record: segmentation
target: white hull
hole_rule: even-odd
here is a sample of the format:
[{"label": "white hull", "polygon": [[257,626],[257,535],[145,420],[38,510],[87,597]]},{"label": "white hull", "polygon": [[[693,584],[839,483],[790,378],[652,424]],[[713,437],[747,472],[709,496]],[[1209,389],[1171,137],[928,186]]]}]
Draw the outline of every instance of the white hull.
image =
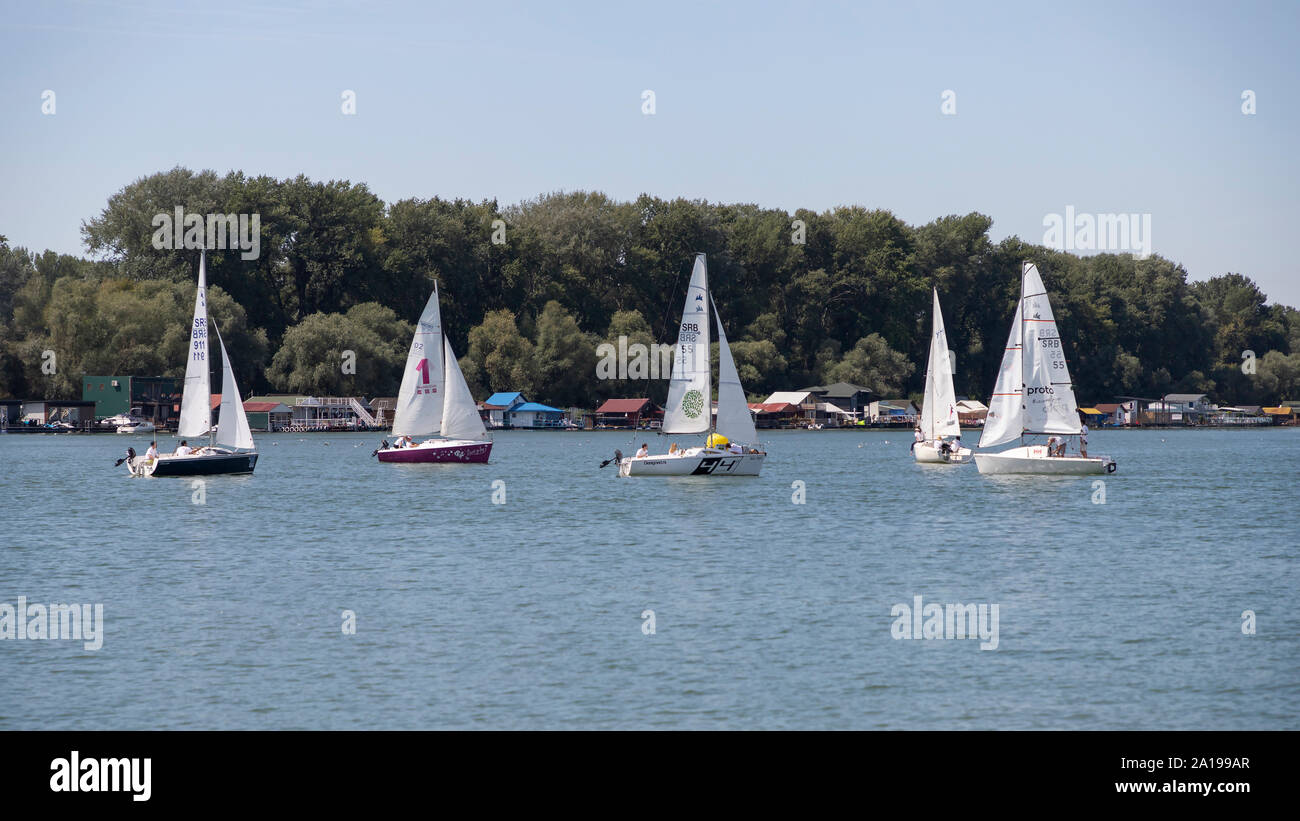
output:
[{"label": "white hull", "polygon": [[619,464],[619,476],[632,476],[759,476],[766,453],[749,453],[737,454],[713,448],[689,448],[674,454],[651,455],[644,457],[626,457]]},{"label": "white hull", "polygon": [[956,452],[942,453],[932,442],[922,442],[915,445],[912,450],[915,461],[919,463],[968,464],[972,458],[972,451],[968,448],[959,448]]},{"label": "white hull", "polygon": [[131,425],[121,425],[116,428],[116,433],[121,434],[138,434],[156,432],[156,427],[151,423],[146,421]]},{"label": "white hull", "polygon": [[1115,472],[1115,462],[1107,457],[1049,456],[1047,446],[1035,445],[1014,448],[998,453],[979,453],[974,458],[980,474],[1093,475]]}]

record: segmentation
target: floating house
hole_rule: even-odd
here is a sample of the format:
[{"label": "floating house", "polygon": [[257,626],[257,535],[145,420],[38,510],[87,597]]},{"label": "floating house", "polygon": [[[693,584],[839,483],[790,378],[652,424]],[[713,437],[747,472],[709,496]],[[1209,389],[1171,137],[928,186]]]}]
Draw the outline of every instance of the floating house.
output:
[{"label": "floating house", "polygon": [[662,426],[662,410],[658,409],[648,398],[631,398],[627,399],[609,399],[594,411],[595,428],[633,429],[642,428],[654,429]]},{"label": "floating house", "polygon": [[82,400],[94,402],[96,418],[101,419],[125,414],[139,408],[138,416],[160,428],[174,426],[179,416],[183,380],[170,377],[160,377],[117,375],[85,375],[82,379]]},{"label": "floating house", "polygon": [[369,409],[375,420],[376,425],[382,428],[391,428],[395,412],[396,402],[396,397],[377,397],[370,400]]},{"label": "floating house", "polygon": [[802,415],[800,407],[793,403],[752,403],[748,405],[755,418],[755,428],[773,429],[780,428],[793,428],[799,426]]},{"label": "floating house", "polygon": [[[262,401],[249,399],[242,403],[251,430],[268,432],[288,429],[292,425],[293,409],[281,401]],[[218,425],[220,421],[219,408],[222,394],[211,394],[211,407],[214,412],[214,420]]]},{"label": "floating house", "polygon": [[875,393],[866,387],[844,382],[838,382],[825,386],[815,386],[803,389],[801,393],[805,392],[815,394],[821,402],[828,406],[823,412],[829,421],[838,422],[843,415],[849,415],[850,421],[864,418]]},{"label": "floating house", "polygon": [[287,421],[271,429],[297,432],[314,431],[370,429],[381,427],[360,398],[354,397],[287,395],[271,395],[250,397],[245,403],[246,408],[249,402],[283,404],[292,410]]},{"label": "floating house", "polygon": [[516,429],[565,429],[565,411],[535,402],[526,402],[515,406],[503,414],[508,427]]},{"label": "floating house", "polygon": [[957,412],[960,426],[969,427],[982,426],[985,422],[989,408],[978,400],[960,398],[956,403]]},{"label": "floating house", "polygon": [[491,395],[478,406],[485,425],[490,429],[503,429],[509,427],[508,414],[517,407],[528,402],[521,392],[499,392]]},{"label": "floating house", "polygon": [[0,402],[0,428],[42,428],[55,425],[83,430],[92,430],[95,423],[95,402],[88,400],[24,400],[11,399]]},{"label": "floating house", "polygon": [[909,399],[885,399],[872,402],[869,406],[869,418],[872,425],[886,425],[913,426],[917,424],[919,419],[919,411]]}]

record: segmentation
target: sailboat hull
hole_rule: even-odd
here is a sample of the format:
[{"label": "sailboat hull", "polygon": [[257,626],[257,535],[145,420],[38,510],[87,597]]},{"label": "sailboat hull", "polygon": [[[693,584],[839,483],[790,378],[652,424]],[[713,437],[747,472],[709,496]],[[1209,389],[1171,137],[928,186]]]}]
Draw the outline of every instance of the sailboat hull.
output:
[{"label": "sailboat hull", "polygon": [[1077,475],[1091,475],[1111,473],[1116,470],[1115,461],[1107,457],[1049,456],[1047,446],[1038,445],[1014,448],[998,453],[981,453],[974,456],[979,473],[988,475],[1011,474]]},{"label": "sailboat hull", "polygon": [[954,452],[945,453],[930,442],[916,443],[912,450],[915,461],[919,463],[950,464],[968,464],[972,458],[972,451],[968,448],[960,448]]},{"label": "sailboat hull", "polygon": [[711,448],[689,448],[679,454],[652,455],[644,457],[626,457],[619,464],[619,475],[624,477],[639,476],[759,476],[766,454],[760,453],[737,454]]},{"label": "sailboat hull", "polygon": [[379,461],[391,463],[486,463],[489,458],[493,443],[489,441],[451,440],[430,440],[411,447],[380,449],[377,454]]},{"label": "sailboat hull", "polygon": [[133,476],[171,477],[240,474],[253,473],[258,457],[257,452],[220,452],[198,455],[179,456],[175,455],[161,455],[155,460],[148,461],[142,456],[137,456],[126,465]]}]

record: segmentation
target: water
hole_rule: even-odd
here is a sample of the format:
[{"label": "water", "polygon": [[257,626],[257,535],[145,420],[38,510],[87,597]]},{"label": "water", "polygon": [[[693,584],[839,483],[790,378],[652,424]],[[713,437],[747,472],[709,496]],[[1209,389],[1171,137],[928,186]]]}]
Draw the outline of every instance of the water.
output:
[{"label": "water", "polygon": [[[209,478],[198,505],[189,479],[133,479],[111,464],[136,438],[76,435],[0,435],[0,601],[104,603],[104,647],[88,652],[77,640],[0,642],[0,727],[29,729],[276,728],[1297,728],[1300,724],[1300,619],[1296,608],[1300,429],[1267,430],[1094,432],[1091,449],[1117,457],[1121,470],[1113,476],[1057,479],[979,476],[974,467],[918,466],[908,456],[908,432],[782,432],[766,434],[770,454],[761,479],[622,479],[596,465],[617,447],[632,452],[633,437],[616,433],[501,433],[489,466],[382,466],[370,457],[376,435],[262,435],[256,476]],[[999,649],[981,652],[978,641],[893,640],[891,606],[924,601],[999,604]],[[1257,613],[1257,635],[1241,632],[1244,610]],[[345,608],[356,612],[356,635],[340,630]],[[805,482],[806,505],[792,504],[795,480]],[[492,504],[496,479],[505,480],[505,505]],[[642,632],[645,610],[654,610],[655,634]]]}]

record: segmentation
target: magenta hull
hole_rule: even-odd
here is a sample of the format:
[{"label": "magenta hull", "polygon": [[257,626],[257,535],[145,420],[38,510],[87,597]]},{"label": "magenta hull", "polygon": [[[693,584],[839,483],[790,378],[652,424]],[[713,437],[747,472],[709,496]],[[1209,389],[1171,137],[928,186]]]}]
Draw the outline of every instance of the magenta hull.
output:
[{"label": "magenta hull", "polygon": [[377,455],[380,462],[403,463],[487,463],[493,442],[462,445],[434,446],[381,450]]}]

